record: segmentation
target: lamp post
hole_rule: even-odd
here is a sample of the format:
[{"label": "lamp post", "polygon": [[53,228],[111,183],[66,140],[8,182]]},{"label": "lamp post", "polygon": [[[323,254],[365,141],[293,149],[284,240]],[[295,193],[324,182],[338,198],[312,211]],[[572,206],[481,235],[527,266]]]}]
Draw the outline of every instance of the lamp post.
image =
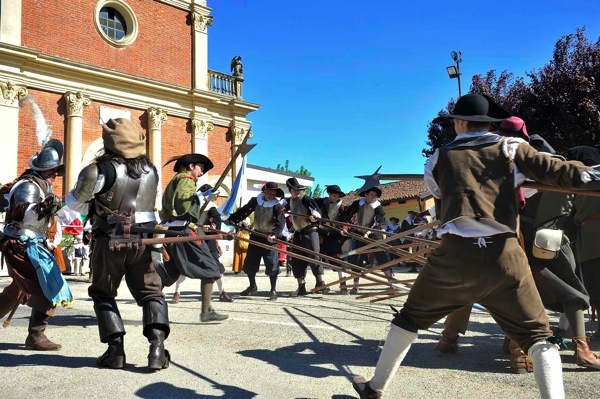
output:
[{"label": "lamp post", "polygon": [[462,97],[460,76],[461,75],[460,70],[460,62],[462,62],[462,54],[460,51],[456,52],[457,51],[452,51],[451,54],[451,58],[456,62],[456,66],[450,66],[446,67],[449,78],[454,79],[452,78],[457,78],[458,82],[458,87],[459,97]]}]

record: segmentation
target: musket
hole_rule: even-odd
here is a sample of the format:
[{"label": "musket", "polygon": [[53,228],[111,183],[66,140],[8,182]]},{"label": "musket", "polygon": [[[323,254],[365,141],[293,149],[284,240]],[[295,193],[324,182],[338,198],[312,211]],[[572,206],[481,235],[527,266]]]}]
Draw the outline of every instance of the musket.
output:
[{"label": "musket", "polygon": [[188,242],[198,241],[219,240],[225,239],[230,240],[235,237],[231,234],[222,234],[205,235],[169,237],[153,238],[143,238],[135,236],[126,237],[122,236],[112,236],[108,245],[110,250],[116,250],[138,248],[145,245],[164,244]]},{"label": "musket", "polygon": [[7,328],[9,326],[12,319],[17,309],[20,305],[23,298],[25,294],[24,292],[21,292],[16,303],[6,319],[3,323],[3,328]]}]

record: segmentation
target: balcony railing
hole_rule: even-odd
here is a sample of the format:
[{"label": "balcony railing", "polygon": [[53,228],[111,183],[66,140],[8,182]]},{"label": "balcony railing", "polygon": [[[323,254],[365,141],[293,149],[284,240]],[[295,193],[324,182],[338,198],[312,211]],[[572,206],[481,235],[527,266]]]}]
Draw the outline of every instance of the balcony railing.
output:
[{"label": "balcony railing", "polygon": [[208,69],[208,87],[209,91],[219,93],[228,96],[242,99],[242,86],[243,78],[237,77],[219,72]]}]

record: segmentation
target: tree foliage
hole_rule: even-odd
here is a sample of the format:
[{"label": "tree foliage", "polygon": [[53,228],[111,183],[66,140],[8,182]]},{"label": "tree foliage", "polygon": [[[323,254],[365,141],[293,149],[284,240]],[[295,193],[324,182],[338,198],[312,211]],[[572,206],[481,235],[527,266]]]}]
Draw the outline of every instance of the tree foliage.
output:
[{"label": "tree foliage", "polygon": [[[539,133],[559,152],[565,152],[568,148],[578,145],[600,146],[600,39],[593,44],[585,37],[585,28],[579,28],[575,33],[561,37],[555,45],[552,59],[540,69],[529,72],[523,77],[515,78],[511,72],[503,71],[499,74],[492,70],[482,75],[473,75],[470,92],[490,95],[503,107],[525,120],[529,134]],[[426,156],[431,155],[435,149],[450,142],[455,136],[451,121],[437,124],[429,123],[427,147],[421,152]],[[438,116],[449,114],[454,107],[455,99],[450,99],[446,108],[439,111]]]},{"label": "tree foliage", "polygon": [[[291,173],[303,176],[311,177],[312,175],[310,171],[302,165],[300,166],[299,170],[291,170],[289,167],[289,160],[286,160],[284,164],[277,164],[276,170],[281,171],[288,173]],[[322,193],[322,189],[318,183],[315,187],[310,187],[306,189],[306,194],[315,198],[320,197]]]}]

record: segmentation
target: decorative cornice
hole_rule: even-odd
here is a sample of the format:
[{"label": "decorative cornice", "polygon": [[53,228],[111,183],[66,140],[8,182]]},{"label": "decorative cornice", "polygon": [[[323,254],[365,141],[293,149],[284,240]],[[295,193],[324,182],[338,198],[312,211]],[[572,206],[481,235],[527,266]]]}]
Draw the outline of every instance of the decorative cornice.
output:
[{"label": "decorative cornice", "polygon": [[63,96],[65,99],[67,106],[67,116],[70,117],[74,116],[81,117],[83,116],[83,107],[89,105],[91,102],[89,96],[85,96],[81,91],[74,92],[68,91]]},{"label": "decorative cornice", "polygon": [[252,132],[248,129],[249,125],[241,123],[235,119],[233,119],[230,124],[230,128],[233,136],[233,143],[236,145],[240,145],[243,141],[246,135],[249,134],[248,138],[252,138]]},{"label": "decorative cornice", "polygon": [[167,113],[161,109],[152,107],[147,109],[148,121],[148,126],[149,130],[160,130],[162,126],[162,122],[166,121],[168,118]]},{"label": "decorative cornice", "polygon": [[13,84],[10,80],[5,82],[0,82],[0,89],[2,93],[2,97],[0,100],[0,105],[8,105],[17,106],[20,97],[27,95],[28,92],[25,86],[17,85]]},{"label": "decorative cornice", "polygon": [[208,140],[208,132],[214,128],[214,124],[210,121],[205,119],[192,119],[193,133],[193,139],[199,139]]},{"label": "decorative cornice", "polygon": [[207,29],[207,26],[213,26],[213,18],[212,16],[192,11],[190,17],[194,24],[194,30],[201,32],[206,33]]}]

